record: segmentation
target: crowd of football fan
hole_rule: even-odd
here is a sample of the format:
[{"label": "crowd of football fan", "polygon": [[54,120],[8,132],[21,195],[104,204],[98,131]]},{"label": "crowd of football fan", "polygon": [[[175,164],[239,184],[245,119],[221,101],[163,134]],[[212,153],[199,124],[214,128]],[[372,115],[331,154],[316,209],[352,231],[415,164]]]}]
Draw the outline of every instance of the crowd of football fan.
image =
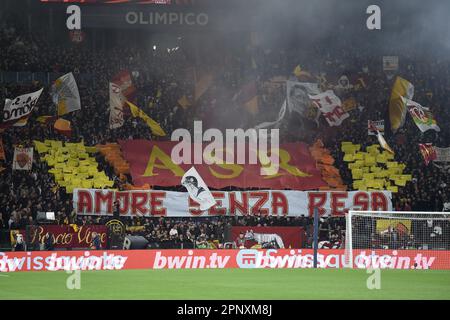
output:
[{"label": "crowd of football fan", "polygon": [[[319,137],[333,154],[344,182],[351,188],[351,175],[344,162],[340,147],[340,141],[351,141],[365,146],[374,143],[376,138],[367,135],[367,120],[385,119],[392,81],[381,69],[381,55],[369,47],[356,50],[342,39],[339,43],[278,50],[242,50],[238,60],[235,56],[211,58],[203,61],[202,68],[208,69],[207,63],[223,66],[214,86],[191,108],[183,109],[176,101],[183,95],[193,102],[194,82],[190,72],[194,64],[182,48],[173,52],[162,50],[122,47],[94,52],[84,45],[59,46],[47,42],[44,36],[24,34],[17,28],[3,26],[0,30],[0,71],[52,72],[59,73],[73,72],[77,80],[83,109],[68,115],[73,127],[72,138],[67,138],[57,133],[51,128],[36,121],[36,116],[56,114],[47,86],[25,128],[10,128],[1,134],[7,159],[0,163],[5,169],[0,173],[0,229],[22,229],[31,224],[36,224],[36,212],[41,211],[55,211],[58,224],[103,224],[106,218],[76,216],[73,211],[70,195],[56,185],[45,164],[35,154],[32,172],[11,171],[14,143],[32,147],[32,140],[56,139],[80,142],[83,138],[86,145],[110,142],[123,138],[157,139],[142,121],[128,118],[123,128],[109,130],[108,81],[119,71],[124,69],[134,71],[133,81],[137,89],[136,103],[169,133],[176,128],[189,128],[195,119],[206,121],[212,127],[224,126],[249,128],[259,122],[275,120],[284,97],[283,88],[270,91],[262,84],[275,76],[292,76],[292,71],[298,63],[313,74],[325,73],[329,82],[343,74],[353,77],[363,77],[366,87],[354,94],[359,106],[350,112],[351,117],[338,127],[329,127],[322,118],[318,128],[313,122],[309,130],[297,130],[298,115],[294,114],[281,126],[281,140],[312,142]],[[396,153],[396,160],[406,164],[406,170],[415,178],[392,197],[394,210],[442,211],[445,204],[450,202],[450,174],[432,165],[425,166],[418,149],[418,142],[430,142],[439,147],[450,147],[450,94],[450,62],[448,58],[429,58],[416,56],[406,50],[399,53],[401,69],[397,72],[416,86],[414,99],[423,105],[431,107],[441,129],[440,134],[430,130],[423,135],[409,119],[397,135],[387,135],[387,141]],[[224,243],[230,225],[259,226],[304,226],[307,242],[311,243],[312,219],[300,217],[226,217],[205,219],[127,218],[122,220],[128,225],[128,232],[145,236],[154,246],[175,247],[182,243],[184,247],[218,247]],[[227,104],[240,86],[251,76],[257,76],[260,96],[260,112],[256,115],[241,110],[237,124],[235,114],[227,115]],[[36,81],[25,84],[3,83],[0,95],[0,101],[41,88],[43,84]],[[332,218],[321,222],[321,239],[342,238],[345,225],[342,218]],[[101,167],[120,187],[118,178],[101,156],[96,155]],[[351,93],[339,92],[343,98]],[[183,190],[180,186],[170,190]]]}]

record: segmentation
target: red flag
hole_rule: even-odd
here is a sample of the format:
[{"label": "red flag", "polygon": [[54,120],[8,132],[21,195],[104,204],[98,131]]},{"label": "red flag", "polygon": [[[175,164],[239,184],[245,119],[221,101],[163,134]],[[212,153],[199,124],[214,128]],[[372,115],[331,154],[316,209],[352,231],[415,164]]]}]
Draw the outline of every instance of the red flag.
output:
[{"label": "red flag", "polygon": [[6,156],[5,158],[5,153],[2,140],[1,135],[0,137],[0,160],[5,160]]},{"label": "red flag", "polygon": [[[280,166],[278,174],[268,175],[261,175],[261,163],[236,165],[233,170],[223,170],[219,172],[222,168],[204,163],[195,166],[196,170],[208,184],[208,187],[218,189],[233,186],[245,188],[253,187],[275,189],[313,190],[322,187],[328,187],[327,183],[322,179],[321,172],[317,167],[316,161],[312,156],[306,144],[297,142],[280,144],[280,153],[288,159],[289,165]],[[171,158],[172,150],[178,142],[170,141],[124,140],[119,140],[124,159],[130,164],[130,171],[134,185],[142,185],[147,183],[153,186],[172,186],[180,184],[180,177],[192,166],[188,164],[175,164]],[[191,144],[190,154],[192,164],[195,144]],[[207,147],[205,142],[200,148]],[[234,152],[238,152],[236,144]]]},{"label": "red flag", "polygon": [[122,93],[128,100],[132,101],[134,98],[134,96],[136,89],[132,82],[132,80],[130,72],[126,70],[123,70],[113,77],[112,82],[121,88]]},{"label": "red flag", "polygon": [[429,163],[437,158],[436,151],[431,143],[426,143],[424,144],[419,144],[419,148],[422,155],[424,159],[426,165],[430,164]]}]

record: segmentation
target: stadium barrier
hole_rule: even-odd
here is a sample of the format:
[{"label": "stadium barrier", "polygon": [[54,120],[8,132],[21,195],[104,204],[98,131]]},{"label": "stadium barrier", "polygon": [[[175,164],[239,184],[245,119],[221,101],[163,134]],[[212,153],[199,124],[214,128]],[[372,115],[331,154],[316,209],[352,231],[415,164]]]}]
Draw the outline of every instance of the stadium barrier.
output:
[{"label": "stadium barrier", "polygon": [[[256,249],[230,250],[133,250],[79,251],[44,251],[22,252],[0,252],[0,272],[76,270],[113,270],[136,269],[210,269],[241,268],[245,269],[256,268],[313,268],[313,249],[270,249],[266,250]],[[444,250],[439,251],[429,250],[418,251],[404,250],[368,250],[355,250],[354,261],[357,267],[363,269],[370,267],[384,269],[450,269],[449,252]],[[343,268],[345,262],[344,249],[318,250],[318,268]]]}]

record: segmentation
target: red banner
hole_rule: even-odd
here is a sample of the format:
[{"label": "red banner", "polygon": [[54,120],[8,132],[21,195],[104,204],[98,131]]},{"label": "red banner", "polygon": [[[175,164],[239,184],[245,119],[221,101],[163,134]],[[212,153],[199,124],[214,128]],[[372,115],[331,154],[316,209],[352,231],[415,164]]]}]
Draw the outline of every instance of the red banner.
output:
[{"label": "red banner", "polygon": [[[275,235],[278,235],[282,240],[283,248],[302,248],[305,240],[305,233],[303,227],[275,227],[253,226],[255,227],[247,226],[233,226],[231,229],[232,241],[236,240],[239,236],[241,232],[247,240],[244,245],[246,248],[250,248],[254,245],[261,245],[265,243],[273,241],[277,242]],[[258,235],[267,235],[262,237]]]},{"label": "red banner", "polygon": [[102,248],[106,248],[107,238],[107,227],[103,225],[96,225],[80,226],[75,229],[71,226],[67,225],[41,225],[30,229],[28,235],[25,230],[21,230],[20,233],[29,238],[26,238],[27,242],[33,245],[39,245],[45,241],[45,236],[48,234],[52,235],[54,242],[54,248],[90,248],[92,245],[92,233],[95,232],[99,234]]},{"label": "red banner", "polygon": [[[218,189],[233,186],[245,188],[254,187],[276,189],[310,190],[328,186],[321,178],[321,172],[316,167],[316,162],[309,152],[308,147],[305,143],[289,143],[280,145],[280,164],[278,173],[271,175],[261,175],[261,164],[216,164],[208,165],[204,163],[195,165],[195,167],[205,182],[209,187]],[[124,158],[130,163],[130,171],[135,185],[143,185],[147,183],[153,186],[179,186],[184,173],[194,165],[185,164],[177,165],[171,159],[172,148],[179,142],[159,142],[144,140],[120,140],[119,143],[123,152]],[[202,150],[206,147],[204,143]]]},{"label": "red banner", "polygon": [[[22,252],[0,252],[0,272],[74,270],[113,270],[136,269],[199,269],[250,268],[313,268],[313,249],[285,249],[277,250],[273,249],[263,250],[248,249],[240,250],[201,250],[122,250],[100,251],[44,251]],[[433,269],[450,270],[450,251],[440,250],[354,250],[354,268],[366,269],[370,267],[384,269]],[[344,268],[344,249],[323,249],[318,251],[318,268]]]}]

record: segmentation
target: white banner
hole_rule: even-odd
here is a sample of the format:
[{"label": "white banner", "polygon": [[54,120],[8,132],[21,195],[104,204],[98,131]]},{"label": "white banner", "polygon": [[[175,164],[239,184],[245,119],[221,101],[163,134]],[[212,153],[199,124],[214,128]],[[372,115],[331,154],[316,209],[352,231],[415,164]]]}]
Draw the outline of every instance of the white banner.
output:
[{"label": "white banner", "polygon": [[180,192],[149,190],[137,191],[117,191],[97,189],[75,189],[73,193],[73,204],[77,215],[112,215],[115,200],[120,204],[120,216],[136,216],[157,217],[161,216],[174,217],[197,217],[231,215],[251,215],[312,216],[316,207],[320,215],[333,216],[343,216],[346,210],[365,210],[388,211],[392,210],[391,191],[352,191],[348,192],[342,191],[278,191],[274,190],[229,192],[221,191],[211,191],[217,203],[207,211],[201,211],[198,204],[191,200],[187,192]]},{"label": "white banner", "polygon": [[109,83],[109,87],[110,109],[110,128],[113,129],[123,126],[124,122],[123,111],[123,107],[125,102],[125,98],[123,95],[119,86],[113,83]]},{"label": "white banner", "polygon": [[398,65],[399,61],[398,56],[383,56],[383,71],[394,71],[398,70]]},{"label": "white banner", "polygon": [[349,113],[342,108],[342,104],[340,99],[336,96],[332,90],[328,90],[316,95],[309,95],[310,98],[320,110],[330,126],[340,126],[345,119],[349,117]]},{"label": "white banner", "polygon": [[3,114],[3,122],[7,122],[16,120],[20,120],[16,122],[15,121],[14,126],[24,126],[27,122],[28,117],[33,110],[43,90],[43,88],[35,92],[22,95],[18,96],[11,100],[6,98],[5,102]]},{"label": "white banner", "polygon": [[423,106],[416,102],[402,97],[402,100],[405,102],[409,112],[414,122],[417,126],[421,132],[425,132],[428,130],[434,130],[439,132],[440,130],[432,113],[429,109]]},{"label": "white banner", "polygon": [[15,147],[14,153],[13,164],[13,170],[31,170],[33,162],[33,148],[27,148]]},{"label": "white banner", "polygon": [[57,79],[52,86],[52,99],[57,108],[57,112],[58,116],[60,116],[81,109],[81,105],[79,93],[77,85],[74,77],[71,72],[64,75]]},{"label": "white banner", "polygon": [[370,129],[370,124],[372,124],[380,133],[380,134],[384,135],[384,131],[385,129],[384,124],[384,120],[378,120],[376,121],[368,120],[368,135],[377,135],[377,133]]}]

